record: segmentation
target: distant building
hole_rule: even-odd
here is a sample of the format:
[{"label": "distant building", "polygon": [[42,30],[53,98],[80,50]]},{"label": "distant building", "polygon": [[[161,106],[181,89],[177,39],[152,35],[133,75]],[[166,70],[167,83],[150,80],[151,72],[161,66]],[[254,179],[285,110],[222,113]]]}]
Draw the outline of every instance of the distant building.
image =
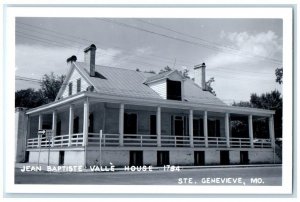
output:
[{"label": "distant building", "polygon": [[[275,148],[273,111],[260,109],[229,106],[206,90],[205,63],[194,66],[195,80],[184,78],[181,73],[175,70],[159,74],[147,73],[132,70],[95,65],[96,46],[92,45],[84,50],[85,62],[77,62],[75,55],[67,59],[69,69],[65,80],[54,102],[26,111],[24,133],[26,137],[26,151],[23,159],[33,162],[48,163],[48,147],[50,147],[50,164],[60,165],[94,165],[99,164],[100,158],[100,130],[103,131],[101,150],[101,165],[109,165],[110,162],[117,166],[132,165],[151,165],[156,166],[169,165],[206,165],[272,163],[278,160],[274,153]],[[269,138],[265,139],[254,137],[253,132],[253,119],[266,119],[269,130]],[[231,118],[248,120],[248,131],[240,137],[231,137]],[[54,138],[49,142],[44,134],[39,139],[37,134],[40,129],[50,130],[53,134]]]}]

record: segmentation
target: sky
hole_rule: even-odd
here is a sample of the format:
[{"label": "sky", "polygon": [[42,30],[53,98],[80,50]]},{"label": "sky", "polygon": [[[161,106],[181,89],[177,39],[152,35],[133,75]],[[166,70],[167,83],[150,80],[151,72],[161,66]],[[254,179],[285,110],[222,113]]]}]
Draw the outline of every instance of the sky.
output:
[{"label": "sky", "polygon": [[96,64],[135,70],[147,71],[152,70],[157,72],[166,66],[180,70],[188,69],[190,77],[194,77],[193,67],[198,64],[206,63],[206,79],[214,77],[215,81],[212,85],[218,97],[226,103],[249,101],[251,93],[262,94],[276,89],[281,91],[282,86],[275,82],[275,69],[282,67],[282,21],[278,19],[210,19],[204,18],[200,19],[181,19],[171,18],[167,19],[147,18],[142,19],[134,18],[113,18],[109,19],[103,18],[19,18],[16,21],[16,64],[15,68],[16,80],[16,90],[31,88],[39,88],[39,84],[35,81],[41,79],[43,75],[53,72],[57,75],[66,74],[68,70],[66,59],[75,54],[79,61],[83,61],[83,50],[91,44],[95,44],[97,48]]}]

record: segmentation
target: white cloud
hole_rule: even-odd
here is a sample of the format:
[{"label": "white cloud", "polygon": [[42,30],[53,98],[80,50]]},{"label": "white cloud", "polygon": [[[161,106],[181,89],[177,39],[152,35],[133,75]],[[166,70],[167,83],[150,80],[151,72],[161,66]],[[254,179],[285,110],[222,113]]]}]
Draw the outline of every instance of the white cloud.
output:
[{"label": "white cloud", "polygon": [[[220,38],[226,43],[231,44],[232,49],[227,49],[225,48],[223,52],[218,53],[212,57],[208,58],[207,63],[209,63],[211,67],[225,66],[233,64],[241,64],[245,62],[254,61],[254,62],[259,61],[264,58],[272,58],[279,60],[281,59],[282,50],[282,46],[281,41],[277,35],[272,31],[268,30],[270,31],[253,34],[246,32],[226,32],[222,31],[220,34]],[[280,58],[278,59],[278,55]],[[230,50],[235,49],[232,51]]]}]

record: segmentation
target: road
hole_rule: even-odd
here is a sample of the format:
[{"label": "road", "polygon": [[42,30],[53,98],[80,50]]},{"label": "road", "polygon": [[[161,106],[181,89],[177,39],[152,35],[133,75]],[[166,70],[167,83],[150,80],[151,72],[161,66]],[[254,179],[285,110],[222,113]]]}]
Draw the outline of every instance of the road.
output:
[{"label": "road", "polygon": [[171,172],[169,171],[135,172],[95,172],[67,173],[52,173],[44,171],[40,172],[21,172],[19,167],[15,169],[15,183],[18,184],[86,184],[93,185],[91,184],[104,185],[230,185],[249,186],[256,185],[280,186],[282,182],[282,167],[269,167],[257,167],[223,168],[209,168],[187,169],[182,169],[179,171],[175,171]]}]

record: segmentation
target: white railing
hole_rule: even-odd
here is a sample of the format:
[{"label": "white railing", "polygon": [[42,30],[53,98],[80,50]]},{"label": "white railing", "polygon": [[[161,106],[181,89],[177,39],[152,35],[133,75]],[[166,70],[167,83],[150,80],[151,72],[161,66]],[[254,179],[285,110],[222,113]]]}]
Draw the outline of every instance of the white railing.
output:
[{"label": "white railing", "polygon": [[[55,136],[52,141],[48,140],[45,135],[44,135],[39,138],[31,138],[27,140],[27,148],[49,147],[49,145],[52,147],[83,146],[83,133],[79,133],[77,134],[72,134],[69,141],[69,135],[65,135]],[[157,135],[128,134],[124,134],[123,143],[124,147],[157,147]],[[190,140],[189,136],[181,136],[165,135],[161,135],[161,147],[190,147]],[[119,138],[120,134],[103,134],[101,140],[101,146],[106,147],[117,147],[120,145]],[[207,137],[207,144],[208,148],[227,148],[227,142],[226,137]],[[230,148],[251,148],[250,138],[229,138],[229,144]],[[272,148],[272,144],[270,139],[254,139],[253,144],[253,148]],[[87,145],[92,146],[100,146],[100,133],[89,133],[88,138]],[[193,136],[193,144],[195,148],[206,148],[206,142],[205,137]]]},{"label": "white railing", "polygon": [[256,148],[272,148],[272,143],[270,139],[254,139],[253,144],[255,149]]},{"label": "white railing", "polygon": [[251,146],[250,138],[230,138],[230,147],[233,148],[250,148]]},{"label": "white railing", "polygon": [[178,136],[166,135],[162,135],[161,138],[161,146],[164,147],[190,147],[190,138],[187,136]]}]

